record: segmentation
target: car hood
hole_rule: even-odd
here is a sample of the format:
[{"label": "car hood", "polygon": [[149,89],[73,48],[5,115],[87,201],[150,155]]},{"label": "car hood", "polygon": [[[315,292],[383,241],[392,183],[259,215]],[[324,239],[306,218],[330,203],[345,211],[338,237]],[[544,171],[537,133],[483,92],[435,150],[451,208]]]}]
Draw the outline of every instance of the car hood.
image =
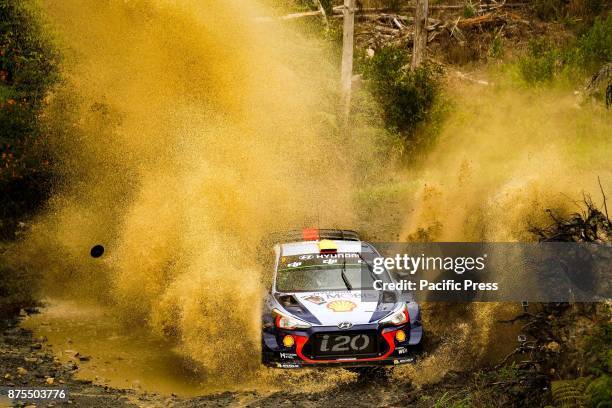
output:
[{"label": "car hood", "polygon": [[374,322],[386,316],[400,305],[394,292],[361,291],[360,290],[347,291],[300,292],[285,294],[293,297],[297,304],[290,308],[285,308],[296,316],[315,324],[326,326],[335,326],[342,322],[350,322],[354,325]]}]

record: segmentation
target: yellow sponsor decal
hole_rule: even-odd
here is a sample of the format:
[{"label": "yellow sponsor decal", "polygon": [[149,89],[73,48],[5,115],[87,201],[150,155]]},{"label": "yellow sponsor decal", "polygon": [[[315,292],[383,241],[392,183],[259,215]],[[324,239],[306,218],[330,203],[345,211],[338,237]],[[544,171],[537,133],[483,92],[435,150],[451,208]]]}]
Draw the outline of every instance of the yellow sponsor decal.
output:
[{"label": "yellow sponsor decal", "polygon": [[348,300],[341,299],[343,300],[336,300],[331,302],[327,304],[327,307],[335,312],[347,312],[351,311],[356,308],[357,305],[353,302]]}]

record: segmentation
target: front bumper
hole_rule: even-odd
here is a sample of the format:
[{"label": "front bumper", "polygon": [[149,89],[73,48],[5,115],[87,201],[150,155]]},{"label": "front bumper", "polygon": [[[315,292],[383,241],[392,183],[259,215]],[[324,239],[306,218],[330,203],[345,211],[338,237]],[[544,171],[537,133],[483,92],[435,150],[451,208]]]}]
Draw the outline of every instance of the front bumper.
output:
[{"label": "front bumper", "polygon": [[[313,335],[319,333],[339,333],[338,327],[320,326],[314,326],[306,330],[287,331],[278,329],[264,330],[262,334],[262,363],[267,366],[278,368],[327,367],[394,366],[394,365],[410,363],[414,361],[422,339],[423,333],[422,327],[418,321],[413,323],[395,327],[387,326],[383,327],[376,323],[354,326],[351,330],[341,331],[349,335],[369,331],[376,330],[380,346],[376,355],[361,356],[357,355],[344,355],[340,357],[314,357],[308,351],[312,343]],[[292,335],[296,343],[291,347],[282,346],[282,338],[286,335]],[[400,343],[394,336],[398,330],[403,330],[406,334],[406,339]]]}]

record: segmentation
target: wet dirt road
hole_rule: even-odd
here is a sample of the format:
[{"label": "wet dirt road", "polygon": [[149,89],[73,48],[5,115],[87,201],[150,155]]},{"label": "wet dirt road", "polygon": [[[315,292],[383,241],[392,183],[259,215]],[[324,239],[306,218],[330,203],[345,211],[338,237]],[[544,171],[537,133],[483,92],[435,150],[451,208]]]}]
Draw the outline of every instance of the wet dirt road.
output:
[{"label": "wet dirt road", "polygon": [[[5,328],[3,334],[1,367],[2,375],[9,374],[2,385],[19,384],[42,387],[52,377],[55,385],[63,384],[69,388],[74,402],[80,401],[78,406],[127,406],[200,406],[204,405],[259,406],[297,405],[304,406],[402,406],[423,399],[423,393],[434,384],[414,385],[410,375],[404,376],[404,371],[390,371],[386,377],[361,377],[340,369],[287,371],[256,375],[252,380],[231,384],[203,374],[195,365],[176,352],[172,343],[154,337],[145,328],[133,327],[127,328],[119,324],[110,311],[98,306],[62,301],[52,301],[38,313],[22,317],[19,325]],[[496,361],[514,347],[515,326],[499,324],[496,331],[499,341],[493,342],[482,364]],[[425,357],[435,355],[440,339],[429,343],[430,350],[426,350]],[[24,368],[28,372],[20,374],[18,367]],[[509,313],[499,319],[511,317]]]}]

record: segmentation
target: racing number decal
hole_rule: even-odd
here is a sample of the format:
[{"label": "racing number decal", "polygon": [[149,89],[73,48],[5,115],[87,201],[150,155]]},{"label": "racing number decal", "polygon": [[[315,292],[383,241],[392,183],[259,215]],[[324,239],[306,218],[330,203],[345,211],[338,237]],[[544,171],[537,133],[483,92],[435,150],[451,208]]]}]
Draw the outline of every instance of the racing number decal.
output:
[{"label": "racing number decal", "polygon": [[335,336],[332,340],[333,344],[330,351],[329,346],[330,335],[324,335],[320,345],[321,351],[343,352],[352,350],[353,351],[360,351],[365,349],[369,345],[370,339],[367,335],[361,334],[352,337],[347,335]]},{"label": "racing number decal", "polygon": [[[364,349],[368,347],[370,341],[370,337],[365,335],[366,334],[360,334],[362,335],[354,336],[350,343],[351,348],[354,350],[359,351]],[[358,341],[359,339],[363,339],[361,346],[358,345]]]}]

